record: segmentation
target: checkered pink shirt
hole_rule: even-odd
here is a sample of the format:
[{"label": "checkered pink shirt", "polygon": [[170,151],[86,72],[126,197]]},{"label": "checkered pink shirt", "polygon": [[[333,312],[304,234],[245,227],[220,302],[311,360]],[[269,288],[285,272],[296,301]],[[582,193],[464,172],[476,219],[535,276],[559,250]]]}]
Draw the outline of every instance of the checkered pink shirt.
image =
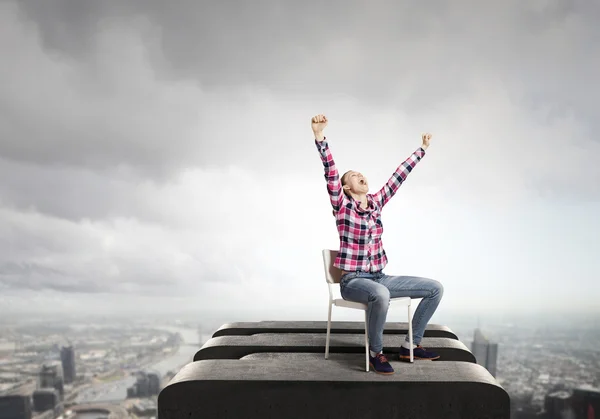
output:
[{"label": "checkered pink shirt", "polygon": [[383,228],[381,220],[381,210],[397,191],[413,168],[424,156],[426,151],[422,148],[418,149],[398,167],[386,184],[376,194],[367,194],[368,206],[367,210],[362,210],[359,202],[343,193],[339,174],[325,138],[321,143],[315,139],[324,167],[327,188],[336,219],[336,223],[340,239],[340,246],[338,254],[334,262],[334,266],[345,271],[352,271],[375,272],[383,270],[387,263],[387,258],[381,239]]}]

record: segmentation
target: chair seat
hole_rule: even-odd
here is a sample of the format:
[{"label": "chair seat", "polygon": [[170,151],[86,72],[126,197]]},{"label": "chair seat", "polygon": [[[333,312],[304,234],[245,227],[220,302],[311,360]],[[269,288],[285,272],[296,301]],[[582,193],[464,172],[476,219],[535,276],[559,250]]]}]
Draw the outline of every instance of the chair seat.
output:
[{"label": "chair seat", "polygon": [[412,301],[410,297],[396,297],[398,298],[394,298],[390,299],[390,303],[396,304],[399,305],[405,305],[410,306]]},{"label": "chair seat", "polygon": [[359,309],[365,310],[367,309],[367,305],[359,302],[355,302],[342,299],[335,299],[332,303],[339,307],[343,307]]},{"label": "chair seat", "polygon": [[[333,302],[334,306],[342,307],[358,309],[367,310],[367,305],[363,303],[355,302],[350,301],[342,299],[334,299]],[[390,303],[397,305],[399,304],[404,305],[411,306],[411,297],[399,297],[390,299]]]}]

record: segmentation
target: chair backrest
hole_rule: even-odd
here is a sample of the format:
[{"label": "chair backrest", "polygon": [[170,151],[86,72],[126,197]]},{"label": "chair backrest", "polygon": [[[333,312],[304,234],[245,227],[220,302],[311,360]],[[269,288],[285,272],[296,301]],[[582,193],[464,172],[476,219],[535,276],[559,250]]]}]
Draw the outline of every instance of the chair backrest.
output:
[{"label": "chair backrest", "polygon": [[334,267],[333,264],[338,253],[338,251],[328,249],[324,249],[322,252],[326,280],[330,284],[339,283],[342,275],[342,271]]}]

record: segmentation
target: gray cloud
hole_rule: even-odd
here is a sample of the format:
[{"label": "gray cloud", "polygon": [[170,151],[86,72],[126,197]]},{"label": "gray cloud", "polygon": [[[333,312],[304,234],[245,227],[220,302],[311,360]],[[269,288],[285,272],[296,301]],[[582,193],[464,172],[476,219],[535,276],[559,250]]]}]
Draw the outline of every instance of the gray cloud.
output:
[{"label": "gray cloud", "polygon": [[514,1],[499,3],[464,2],[460,5],[427,7],[383,1],[371,2],[314,2],[304,3],[265,1],[256,3],[232,2],[182,2],[167,6],[161,1],[104,3],[67,1],[22,4],[26,14],[38,24],[48,47],[83,59],[95,47],[94,39],[108,22],[130,20],[144,15],[160,30],[160,52],[166,61],[164,70],[171,76],[197,79],[203,86],[262,85],[279,93],[294,94],[313,94],[323,97],[343,93],[377,104],[398,100],[397,91],[407,90],[403,105],[418,106],[453,95],[463,95],[473,77],[499,78],[514,95],[524,95],[525,100],[555,102],[589,117],[596,86],[583,80],[591,80],[600,58],[594,53],[599,31],[594,24],[600,15],[600,6],[586,1],[554,2],[541,0],[527,3]]},{"label": "gray cloud", "polygon": [[[417,147],[421,130],[433,130],[435,144],[389,210],[389,253],[407,257],[389,269],[421,269],[417,274],[447,276],[449,300],[456,289],[484,306],[492,304],[482,291],[469,288],[474,276],[495,275],[494,294],[523,281],[509,269],[525,250],[509,252],[515,239],[527,250],[550,241],[554,220],[522,235],[492,246],[510,224],[504,217],[488,218],[488,212],[532,208],[541,202],[553,208],[566,201],[588,206],[599,198],[600,171],[596,98],[600,94],[597,76],[600,6],[585,1],[467,2],[452,6],[383,2],[219,2],[104,2],[78,0],[0,3],[0,54],[11,57],[0,70],[0,286],[20,303],[36,293],[140,296],[146,302],[162,296],[187,298],[186,306],[236,304],[266,304],[279,298],[278,286],[297,297],[297,304],[310,306],[322,288],[318,249],[337,243],[319,163],[307,120],[317,111],[330,115],[328,133],[339,167],[363,170],[376,186],[382,184],[401,160]],[[592,252],[589,245],[582,252],[574,232],[563,252],[575,261]],[[555,263],[552,269],[527,267],[529,282],[568,270]],[[487,262],[468,275],[464,271],[465,253]],[[487,271],[500,247],[507,267],[492,274]],[[595,268],[579,262],[579,284],[586,284]],[[486,251],[480,250],[482,219],[490,224]],[[431,249],[432,255],[414,252],[413,247]],[[579,215],[592,221],[589,209]],[[404,233],[414,238],[409,245],[403,239]]]},{"label": "gray cloud", "polygon": [[[51,167],[20,163],[9,160],[0,159],[0,176],[3,180],[0,184],[0,195],[5,203],[11,203],[17,208],[26,209],[32,206],[42,213],[61,218],[80,220],[84,218],[101,219],[118,215],[127,217],[134,216],[141,211],[140,204],[131,198],[131,190],[127,187],[141,180],[136,175],[132,178],[125,176],[121,177],[113,172],[106,173],[87,170],[81,170],[60,166]],[[146,218],[151,221],[150,214]]]},{"label": "gray cloud", "polygon": [[97,290],[93,282],[85,281],[80,288],[71,284],[63,282],[64,272],[55,269],[49,268],[33,263],[28,263],[20,264],[13,262],[7,262],[0,266],[0,287],[5,288],[32,289],[37,290],[46,288],[63,291],[67,291],[75,289],[88,292]]},{"label": "gray cloud", "polygon": [[[394,107],[411,116],[432,108],[445,112],[448,104],[468,100],[481,84],[492,83],[504,88],[512,101],[532,110],[545,108],[543,119],[573,115],[591,135],[598,116],[594,100],[600,93],[597,83],[592,82],[600,57],[593,52],[600,32],[594,22],[600,16],[598,6],[587,2],[504,2],[500,4],[461,3],[462,7],[426,7],[378,2],[373,4],[338,2],[323,4],[216,2],[181,2],[167,7],[161,2],[19,2],[22,18],[36,24],[43,50],[24,49],[26,54],[45,54],[53,60],[37,58],[38,68],[25,58],[17,58],[12,70],[4,70],[12,88],[4,89],[0,106],[5,117],[1,136],[14,139],[2,144],[1,153],[12,159],[107,168],[125,165],[159,178],[185,166],[230,164],[285,167],[293,162],[265,157],[279,142],[279,136],[289,137],[292,131],[309,133],[304,120],[259,101],[251,91],[244,97],[243,86],[267,89],[273,94],[288,98],[288,103],[313,102],[308,115],[335,97],[348,97],[372,107]],[[33,33],[14,23],[6,30],[16,30],[15,36]],[[3,50],[17,54],[13,44],[4,43]],[[261,116],[281,123],[260,123]],[[261,134],[261,142],[243,141]],[[40,70],[45,77],[34,76]]]}]

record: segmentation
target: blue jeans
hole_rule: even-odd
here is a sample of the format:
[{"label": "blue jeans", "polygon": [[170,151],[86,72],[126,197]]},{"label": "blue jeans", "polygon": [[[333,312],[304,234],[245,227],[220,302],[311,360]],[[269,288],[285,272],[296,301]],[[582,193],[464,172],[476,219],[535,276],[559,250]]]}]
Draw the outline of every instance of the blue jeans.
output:
[{"label": "blue jeans", "polygon": [[[437,308],[443,295],[443,287],[441,283],[435,280],[411,276],[390,276],[383,273],[352,272],[343,275],[340,281],[340,290],[343,299],[350,301],[367,304],[367,318],[370,349],[375,352],[380,352],[383,348],[383,331],[389,306],[390,298],[402,297],[423,298],[414,313],[412,322],[413,328],[413,343],[417,345],[421,342],[426,326]],[[408,343],[409,338],[407,333],[406,339]]]}]

